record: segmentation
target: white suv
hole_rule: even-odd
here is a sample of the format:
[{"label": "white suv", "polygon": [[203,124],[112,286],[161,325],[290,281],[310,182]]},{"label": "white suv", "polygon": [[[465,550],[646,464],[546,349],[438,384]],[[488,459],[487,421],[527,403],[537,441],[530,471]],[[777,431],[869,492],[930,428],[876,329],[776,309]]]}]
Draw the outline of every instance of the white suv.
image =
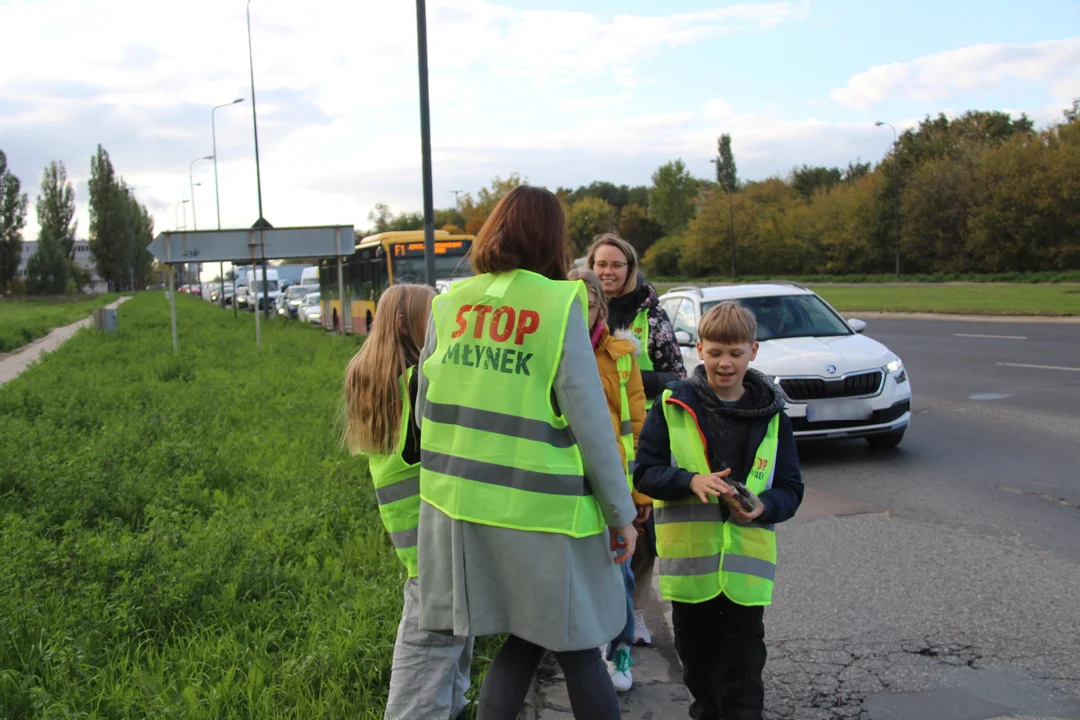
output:
[{"label": "white suv", "polygon": [[696,350],[698,324],[703,314],[722,301],[736,301],[753,311],[758,323],[759,352],[752,366],[774,379],[787,401],[787,411],[797,440],[863,437],[875,448],[891,448],[900,444],[911,417],[911,385],[901,359],[878,341],[861,335],[867,323],[854,319],[846,320],[814,292],[796,283],[778,282],[702,288],[690,285],[674,288],[659,299],[671,320],[688,372],[701,363]]}]

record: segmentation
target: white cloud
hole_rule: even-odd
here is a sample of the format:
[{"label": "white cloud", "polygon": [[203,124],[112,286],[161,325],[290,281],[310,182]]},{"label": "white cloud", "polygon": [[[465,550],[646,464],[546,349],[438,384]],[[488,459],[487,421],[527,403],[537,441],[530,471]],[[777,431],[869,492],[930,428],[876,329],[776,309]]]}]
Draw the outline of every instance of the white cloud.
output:
[{"label": "white cloud", "polygon": [[831,99],[843,105],[860,110],[865,110],[891,96],[922,102],[947,99],[963,92],[994,90],[1011,80],[1045,85],[1059,101],[1080,92],[1080,36],[1067,39],[1026,44],[982,44],[921,57],[909,62],[878,65],[851,77],[846,86],[830,90]]},{"label": "white cloud", "polygon": [[733,112],[732,106],[724,100],[718,98],[706,102],[703,108],[705,116],[709,118],[719,119],[730,116]]},{"label": "white cloud", "polygon": [[578,112],[589,112],[625,103],[634,99],[635,95],[631,92],[623,92],[616,95],[610,95],[591,97],[571,97],[560,101],[559,106],[560,110]]}]

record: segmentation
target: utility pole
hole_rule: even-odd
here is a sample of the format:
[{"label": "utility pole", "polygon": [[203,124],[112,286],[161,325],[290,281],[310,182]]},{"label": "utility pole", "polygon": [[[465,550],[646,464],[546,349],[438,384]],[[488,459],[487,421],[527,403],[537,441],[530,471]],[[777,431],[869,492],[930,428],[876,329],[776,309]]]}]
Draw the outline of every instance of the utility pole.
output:
[{"label": "utility pole", "polygon": [[895,271],[898,278],[901,276],[901,255],[900,250],[901,242],[900,211],[899,213],[900,197],[900,178],[898,160],[899,149],[898,144],[898,135],[896,129],[892,124],[881,121],[876,121],[875,126],[879,127],[886,125],[892,129],[894,136],[893,157],[894,171],[894,215],[895,237]]},{"label": "utility pole", "polygon": [[426,17],[425,0],[416,0],[417,14],[417,29],[421,127],[423,189],[424,199],[424,225],[425,269],[426,283],[435,289],[434,216],[432,190],[432,180],[428,76]]}]

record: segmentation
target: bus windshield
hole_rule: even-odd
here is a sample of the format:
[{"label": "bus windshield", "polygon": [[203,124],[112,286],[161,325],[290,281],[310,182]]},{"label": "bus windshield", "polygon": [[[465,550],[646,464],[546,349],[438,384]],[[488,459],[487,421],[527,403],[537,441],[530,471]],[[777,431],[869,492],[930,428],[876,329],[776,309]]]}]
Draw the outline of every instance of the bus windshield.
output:
[{"label": "bus windshield", "polygon": [[[424,258],[422,254],[418,257],[394,258],[393,264],[394,283],[423,283],[426,279],[426,275]],[[472,274],[471,266],[466,258],[460,255],[441,255],[435,257],[435,279],[444,279],[468,276]]]},{"label": "bus windshield", "polygon": [[[421,283],[426,281],[424,243],[420,242],[398,243],[389,248],[392,259],[392,283]],[[435,279],[445,279],[470,276],[472,272],[470,264],[465,256],[471,246],[471,240],[435,240]]]}]

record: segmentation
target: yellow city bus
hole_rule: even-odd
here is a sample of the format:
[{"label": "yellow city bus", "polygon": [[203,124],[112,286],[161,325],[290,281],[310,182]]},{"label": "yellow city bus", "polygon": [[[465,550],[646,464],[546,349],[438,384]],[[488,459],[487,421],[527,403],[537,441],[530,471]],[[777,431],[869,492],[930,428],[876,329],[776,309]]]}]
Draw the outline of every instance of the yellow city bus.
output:
[{"label": "yellow city bus", "polygon": [[[381,233],[365,237],[356,244],[354,255],[342,261],[342,275],[339,282],[337,258],[320,261],[319,280],[323,327],[332,330],[366,334],[374,315],[376,301],[383,290],[395,283],[425,283],[424,234],[422,230]],[[435,230],[435,274],[437,280],[447,281],[472,275],[471,267],[465,256],[471,248],[475,236],[453,234],[440,230]],[[347,314],[342,312],[340,289],[345,290]]]}]

